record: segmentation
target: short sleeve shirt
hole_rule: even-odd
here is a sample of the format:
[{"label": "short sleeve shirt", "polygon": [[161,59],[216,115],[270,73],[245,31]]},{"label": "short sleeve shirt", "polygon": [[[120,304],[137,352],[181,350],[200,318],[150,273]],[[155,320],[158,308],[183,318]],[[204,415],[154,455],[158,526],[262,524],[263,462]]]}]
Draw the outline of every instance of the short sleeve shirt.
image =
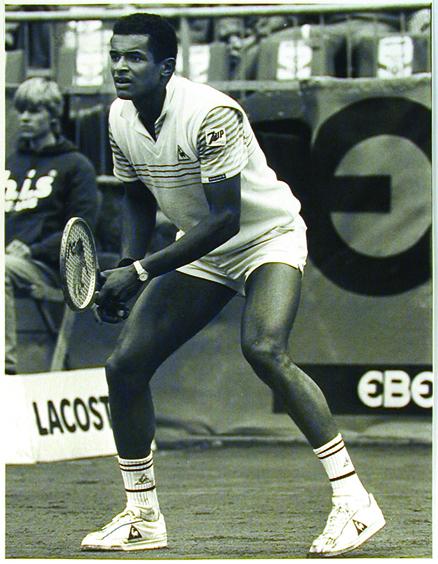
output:
[{"label": "short sleeve shirt", "polygon": [[210,111],[204,120],[199,131],[197,141],[197,151],[200,164],[202,182],[206,183],[219,181],[225,177],[230,178],[241,172],[247,162],[247,149],[245,143],[242,116],[238,110],[230,107],[217,107]]},{"label": "short sleeve shirt", "polygon": [[[216,182],[237,175],[244,167],[247,161],[247,151],[245,143],[242,118],[241,114],[237,109],[229,107],[216,107],[208,113],[202,123],[197,136],[197,151],[200,167],[202,183]],[[109,133],[110,146],[112,150],[115,176],[125,182],[137,180],[137,174],[134,168],[115,141],[110,128]],[[164,120],[162,119],[155,123],[155,132],[157,137],[159,136]]]}]

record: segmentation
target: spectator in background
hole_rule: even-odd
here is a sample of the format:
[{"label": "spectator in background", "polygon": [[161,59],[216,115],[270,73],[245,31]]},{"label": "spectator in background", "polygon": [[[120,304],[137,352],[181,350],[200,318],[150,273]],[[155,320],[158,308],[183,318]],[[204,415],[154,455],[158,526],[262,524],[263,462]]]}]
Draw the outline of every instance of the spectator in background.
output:
[{"label": "spectator in background", "polygon": [[255,34],[248,33],[249,30],[246,28],[244,19],[241,17],[225,17],[217,19],[215,27],[215,36],[217,40],[227,45],[227,52],[229,63],[230,78],[235,77],[235,72],[243,56],[256,42]]},{"label": "spectator in background", "polygon": [[212,23],[211,18],[201,18],[197,18],[189,19],[190,39],[191,44],[207,44],[212,42],[213,38],[212,31],[213,27]]},{"label": "spectator in background", "polygon": [[13,103],[19,115],[19,140],[17,149],[6,161],[5,228],[5,319],[6,323],[5,340],[5,369],[7,374],[15,374],[17,370],[16,329],[14,298],[17,290],[24,291],[39,300],[49,288],[59,287],[58,268],[59,249],[64,225],[70,217],[81,216],[94,227],[96,218],[98,197],[95,170],[87,158],[61,134],[60,121],[63,109],[63,99],[58,86],[55,82],[39,77],[26,80],[18,87]]},{"label": "spectator in background", "polygon": [[[204,83],[208,81],[211,61],[211,55],[210,48],[213,41],[213,27],[212,18],[205,17],[187,18],[187,34],[185,37],[182,29],[181,22],[177,22],[177,39],[183,56],[179,58],[176,70],[177,74],[185,74],[184,63],[187,62],[188,77],[192,80]],[[185,43],[184,39],[188,39],[188,44]],[[185,47],[189,48],[185,53]],[[221,62],[225,65],[225,60]]]}]

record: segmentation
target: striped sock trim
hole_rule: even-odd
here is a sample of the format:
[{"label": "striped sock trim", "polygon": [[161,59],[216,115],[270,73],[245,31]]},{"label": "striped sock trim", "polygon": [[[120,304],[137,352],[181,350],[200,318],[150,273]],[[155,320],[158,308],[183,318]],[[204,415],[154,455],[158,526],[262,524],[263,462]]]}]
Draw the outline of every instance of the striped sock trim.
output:
[{"label": "striped sock trim", "polygon": [[334,495],[338,496],[343,495],[350,495],[358,497],[368,495],[358,476],[350,457],[340,432],[328,443],[313,450],[323,466],[331,485]]},{"label": "striped sock trim", "polygon": [[146,488],[133,489],[129,489],[125,488],[125,491],[129,493],[135,493],[152,491],[152,490],[156,489],[156,485],[153,485],[153,486]]},{"label": "striped sock trim", "polygon": [[141,507],[142,515],[148,520],[155,520],[160,513],[157,495],[152,451],[143,459],[125,459],[118,457],[119,465],[127,498],[127,505],[132,506]]},{"label": "striped sock trim", "polygon": [[138,493],[152,491],[155,487],[155,483],[153,467],[153,456],[151,452],[145,459],[123,459],[119,457],[119,466],[122,473],[126,493]]},{"label": "striped sock trim", "polygon": [[119,462],[119,466],[122,471],[127,472],[139,472],[144,471],[152,467],[153,465],[153,460],[149,461],[149,462],[141,464],[131,465]]},{"label": "striped sock trim", "polygon": [[325,458],[344,448],[344,442],[342,437],[339,432],[331,441],[324,445],[318,448],[313,450],[317,457],[321,459]]},{"label": "striped sock trim", "polygon": [[328,479],[331,481],[329,482],[333,482],[347,478],[356,474],[356,471],[354,470],[348,473],[337,477],[332,478]]},{"label": "striped sock trim", "polygon": [[118,456],[117,458],[120,466],[122,466],[128,470],[130,469],[134,469],[137,467],[141,467],[146,464],[153,463],[153,455],[152,450],[145,458],[139,459],[125,459],[121,457]]}]

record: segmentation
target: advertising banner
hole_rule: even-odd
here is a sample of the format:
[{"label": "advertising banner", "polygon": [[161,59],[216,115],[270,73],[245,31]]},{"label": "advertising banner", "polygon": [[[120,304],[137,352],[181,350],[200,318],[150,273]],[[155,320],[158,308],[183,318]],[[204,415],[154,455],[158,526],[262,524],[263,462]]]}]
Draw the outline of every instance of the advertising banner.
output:
[{"label": "advertising banner", "polygon": [[[291,341],[294,357],[322,386],[338,412],[404,411],[414,413],[430,411],[432,391],[431,364],[432,360],[431,201],[431,111],[430,76],[420,75],[411,78],[390,81],[361,79],[345,80],[331,79],[303,82],[295,90],[256,94],[247,100],[247,109],[269,161],[280,176],[289,183],[302,201],[302,212],[308,226],[309,262],[305,272],[300,310]],[[384,389],[399,396],[399,401],[370,400],[368,396],[381,397]],[[421,379],[426,401],[415,401],[416,393],[411,391]]]},{"label": "advertising banner", "polygon": [[4,459],[6,463],[27,463],[111,455],[116,453],[111,427],[106,380],[103,368],[6,377],[1,378],[2,397],[5,410],[4,415],[8,431],[5,435],[5,446]]},{"label": "advertising banner", "polygon": [[[334,413],[349,416],[355,425],[362,415],[374,421],[382,415],[397,415],[397,425],[387,424],[389,435],[379,427],[375,432],[358,422],[366,437],[393,437],[403,429],[402,416],[431,416],[433,398],[432,345],[431,215],[431,118],[430,75],[397,80],[325,79],[304,81],[289,90],[252,94],[244,103],[267,159],[280,178],[287,181],[302,203],[302,213],[308,227],[309,258],[304,274],[300,308],[290,340],[291,357],[321,386]],[[272,437],[302,440],[302,435],[285,414],[280,400],[260,381],[244,359],[240,347],[240,321],[244,302],[238,296],[225,307],[218,317],[161,366],[152,382],[157,423],[157,440],[176,441],[189,437]],[[9,440],[6,446],[6,461],[15,463],[66,459],[115,454],[109,414],[108,395],[103,368],[2,378],[1,382]],[[72,361],[92,363],[83,350],[84,337],[97,331],[83,315],[69,349]],[[416,417],[423,433],[429,438],[429,427]]]}]

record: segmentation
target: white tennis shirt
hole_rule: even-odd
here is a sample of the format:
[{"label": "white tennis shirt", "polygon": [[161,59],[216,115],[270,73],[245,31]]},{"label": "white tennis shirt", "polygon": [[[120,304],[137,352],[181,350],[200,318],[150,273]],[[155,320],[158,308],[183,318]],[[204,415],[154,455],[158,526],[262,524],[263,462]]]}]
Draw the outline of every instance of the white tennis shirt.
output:
[{"label": "white tennis shirt", "polygon": [[239,233],[207,256],[215,256],[237,251],[250,245],[255,240],[277,227],[282,227],[291,223],[300,212],[300,202],[292,193],[288,185],[277,179],[275,172],[270,168],[253,132],[245,112],[234,99],[207,85],[195,83],[184,78],[173,76],[167,86],[166,96],[162,111],[155,125],[157,135],[156,142],[140,121],[136,108],[130,100],[116,99],[111,105],[109,117],[110,139],[113,155],[114,175],[129,186],[130,181],[141,180],[153,194],[161,211],[183,233],[189,230],[210,213],[208,203],[201,183],[217,183],[220,190],[220,181],[241,174],[241,213]]}]

